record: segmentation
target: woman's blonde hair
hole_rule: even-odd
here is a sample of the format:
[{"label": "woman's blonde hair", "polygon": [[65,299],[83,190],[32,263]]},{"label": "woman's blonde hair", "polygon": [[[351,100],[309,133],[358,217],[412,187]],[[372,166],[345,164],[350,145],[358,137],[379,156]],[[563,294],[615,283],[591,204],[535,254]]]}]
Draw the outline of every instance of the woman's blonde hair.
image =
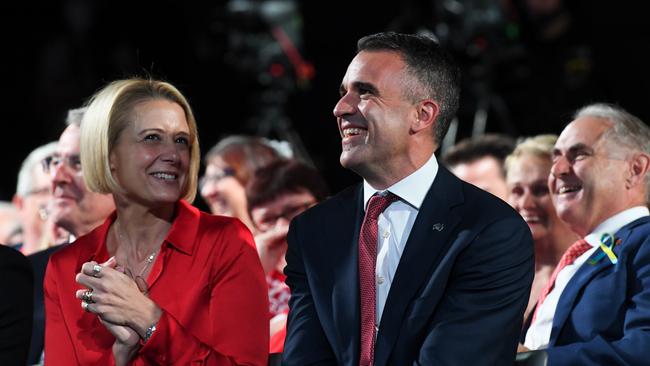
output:
[{"label": "woman's blonde hair", "polygon": [[197,189],[198,173],[200,166],[200,152],[196,122],[191,109],[185,97],[172,85],[166,82],[151,79],[131,78],[129,79],[113,81],[95,94],[90,100],[81,124],[80,156],[85,182],[90,190],[99,193],[115,193],[121,189],[111,173],[109,159],[111,151],[115,146],[121,133],[129,123],[133,122],[134,108],[141,103],[154,100],[165,100],[178,104],[184,111],[190,134],[190,163],[187,181],[183,190],[182,198],[190,202],[194,200]]},{"label": "woman's blonde hair", "polygon": [[552,152],[558,137],[552,134],[543,134],[527,138],[517,144],[512,153],[506,157],[504,164],[506,175],[516,161],[524,155],[531,155],[550,160],[552,159]]}]

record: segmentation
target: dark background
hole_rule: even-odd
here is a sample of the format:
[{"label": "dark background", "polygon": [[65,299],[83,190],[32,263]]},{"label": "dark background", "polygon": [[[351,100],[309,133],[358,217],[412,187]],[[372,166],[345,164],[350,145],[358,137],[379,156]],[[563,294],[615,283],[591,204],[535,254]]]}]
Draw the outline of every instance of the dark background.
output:
[{"label": "dark background", "polygon": [[[5,138],[0,146],[5,172],[0,182],[0,199],[9,200],[14,191],[19,163],[34,147],[59,138],[67,109],[81,106],[86,99],[109,80],[136,75],[168,79],[187,96],[196,114],[203,153],[226,134],[241,133],[292,140],[310,161],[321,170],[332,190],[337,191],[359,179],[339,166],[340,139],[331,113],[338,96],[338,85],[354,52],[357,38],[378,31],[431,32],[455,55],[463,68],[464,79],[457,139],[469,136],[477,109],[487,112],[486,131],[521,136],[543,133],[559,133],[577,107],[589,102],[602,101],[617,103],[647,122],[650,118],[650,74],[646,57],[648,41],[643,1],[571,1],[551,0],[471,1],[267,1],[219,1],[215,2],[54,0],[42,3],[25,2],[2,5],[0,68],[5,86],[2,99]],[[281,28],[298,50],[302,62],[290,61],[270,30]]]}]

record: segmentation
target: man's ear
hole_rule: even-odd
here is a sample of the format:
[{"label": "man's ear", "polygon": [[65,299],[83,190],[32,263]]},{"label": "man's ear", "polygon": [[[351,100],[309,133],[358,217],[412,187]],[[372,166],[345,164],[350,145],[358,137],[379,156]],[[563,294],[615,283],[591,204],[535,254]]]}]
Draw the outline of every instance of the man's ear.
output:
[{"label": "man's ear", "polygon": [[12,203],[18,210],[22,210],[22,209],[24,205],[24,201],[23,197],[16,194],[12,197]]},{"label": "man's ear", "polygon": [[650,155],[643,153],[635,153],[629,161],[629,166],[628,177],[626,181],[627,188],[630,188],[639,184],[645,184],[646,175],[649,174],[650,166]]},{"label": "man's ear", "polygon": [[430,99],[425,99],[417,104],[416,109],[416,117],[414,121],[411,126],[411,133],[417,133],[425,129],[431,128],[435,123],[440,111],[438,103]]}]

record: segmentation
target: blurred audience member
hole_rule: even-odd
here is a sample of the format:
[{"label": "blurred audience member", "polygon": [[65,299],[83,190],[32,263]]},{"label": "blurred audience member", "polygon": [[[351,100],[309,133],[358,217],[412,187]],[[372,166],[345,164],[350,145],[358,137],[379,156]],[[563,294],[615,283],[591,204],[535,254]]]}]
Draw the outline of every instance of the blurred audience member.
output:
[{"label": "blurred audience member", "polygon": [[56,149],[56,142],[51,142],[32,151],[23,162],[18,175],[16,192],[12,200],[20,215],[22,234],[22,242],[19,248],[23,254],[28,255],[47,248],[44,238],[53,239],[52,243],[58,241],[55,237],[55,226],[52,221],[48,219],[48,206],[52,198],[51,189],[51,178],[44,170],[42,162],[45,158],[52,156]]},{"label": "blurred audience member", "polygon": [[263,138],[250,136],[230,136],[222,140],[209,150],[204,159],[206,166],[205,173],[199,183],[200,194],[209,206],[213,214],[235,217],[241,220],[251,231],[255,232],[255,228],[250,217],[247,209],[246,192],[245,188],[256,169],[264,166],[280,157],[280,153]]},{"label": "blurred audience member", "polygon": [[255,171],[254,176],[249,183],[246,190],[250,214],[258,231],[255,240],[268,285],[271,341],[270,353],[281,352],[286,332],[286,317],[290,292],[282,272],[285,265],[285,255],[287,248],[286,238],[290,221],[296,216],[328,196],[328,190],[326,184],[317,171],[313,168],[295,160],[278,160]]},{"label": "blurred audience member", "polygon": [[80,128],[85,109],[81,108],[69,111],[67,121],[67,126],[60,137],[57,146],[56,152],[50,157],[45,159],[44,164],[52,179],[53,199],[50,209],[50,214],[56,224],[62,227],[76,237],[86,234],[97,226],[114,210],[115,206],[112,195],[92,192],[87,189],[82,172],[80,156]]},{"label": "blurred audience member", "polygon": [[636,117],[618,107],[602,104],[588,105],[577,112],[573,121],[563,130],[554,147],[549,187],[557,214],[581,239],[572,245],[561,259],[548,284],[541,294],[521,351],[528,349],[546,349],[549,366],[576,365],[647,365],[648,361],[647,351],[650,347],[650,217],[647,206],[650,163],[650,128]]},{"label": "blurred audience member", "polygon": [[0,245],[6,245],[16,247],[22,242],[22,229],[20,223],[20,216],[18,211],[14,205],[9,202],[0,201]]},{"label": "blurred audience member", "polygon": [[13,249],[0,245],[0,295],[2,299],[0,303],[0,364],[4,366],[22,366],[26,364],[32,321],[32,293],[33,281],[32,272],[28,262],[21,253]]},{"label": "blurred audience member", "polygon": [[531,310],[535,305],[542,289],[548,281],[555,267],[563,254],[578,237],[558,218],[553,206],[548,186],[548,179],[552,162],[552,151],[558,136],[552,135],[539,135],[525,140],[517,145],[514,151],[505,159],[506,179],[509,188],[508,201],[519,213],[524,219],[530,228],[535,245],[535,276],[531,290],[529,302],[523,317],[528,317]]},{"label": "blurred audience member", "polygon": [[[80,128],[85,108],[69,110],[66,122],[66,127],[59,139],[54,153],[42,161],[45,169],[50,175],[53,198],[49,206],[49,215],[54,224],[63,228],[76,237],[84,235],[99,225],[115,208],[112,196],[108,194],[100,194],[89,191],[82,174],[80,155]],[[35,364],[42,360],[45,330],[45,313],[43,295],[43,281],[47,264],[51,254],[58,250],[61,246],[55,246],[28,256],[33,268],[35,280],[34,293],[34,320],[29,359],[30,364]]]},{"label": "blurred audience member", "polygon": [[237,220],[203,213],[190,204],[196,193],[200,156],[195,119],[185,97],[170,83],[134,78],[110,83],[94,95],[84,117],[81,130],[81,159],[84,178],[90,190],[115,197],[116,211],[98,227],[53,255],[45,277],[46,327],[45,364],[50,365],[144,364],[266,365],[268,354],[267,296],[263,272],[250,231]]},{"label": "blurred audience member", "polygon": [[505,179],[505,171],[503,166],[505,158],[513,151],[515,144],[515,140],[505,135],[491,134],[487,134],[476,138],[462,140],[448,151],[443,157],[443,161],[454,174],[461,179],[497,196],[503,200],[507,200],[508,189]]}]

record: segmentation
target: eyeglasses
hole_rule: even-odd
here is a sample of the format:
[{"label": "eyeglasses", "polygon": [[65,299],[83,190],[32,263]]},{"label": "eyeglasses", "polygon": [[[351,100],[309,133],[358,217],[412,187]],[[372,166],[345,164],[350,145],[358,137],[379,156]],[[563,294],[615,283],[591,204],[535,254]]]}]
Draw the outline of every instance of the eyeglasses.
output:
[{"label": "eyeglasses", "polygon": [[316,204],[315,200],[306,202],[292,205],[285,206],[282,211],[278,213],[270,213],[261,218],[261,219],[257,226],[262,231],[266,231],[276,225],[277,221],[281,218],[283,218],[287,221],[290,221],[298,215],[309,208]]},{"label": "eyeglasses", "polygon": [[77,154],[63,157],[55,155],[46,157],[42,162],[43,167],[44,171],[49,173],[62,164],[66,165],[72,172],[77,173],[81,172],[81,165],[80,156]]},{"label": "eyeglasses", "polygon": [[203,189],[208,183],[216,183],[221,180],[227,177],[236,175],[234,169],[230,168],[224,168],[220,173],[216,174],[205,175],[200,178],[199,181],[199,189]]}]

